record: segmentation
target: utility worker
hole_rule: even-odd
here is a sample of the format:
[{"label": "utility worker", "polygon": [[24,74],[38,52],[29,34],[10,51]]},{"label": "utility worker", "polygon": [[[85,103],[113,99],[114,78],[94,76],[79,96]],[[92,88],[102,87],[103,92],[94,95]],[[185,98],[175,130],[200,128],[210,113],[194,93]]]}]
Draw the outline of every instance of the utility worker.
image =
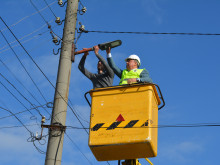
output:
[{"label": "utility worker", "polygon": [[105,60],[98,52],[99,52],[99,48],[98,46],[94,46],[94,51],[96,55],[99,60],[97,66],[98,74],[96,73],[92,73],[90,72],[84,67],[86,58],[89,53],[87,52],[85,52],[78,66],[79,70],[88,78],[91,80],[93,84],[93,88],[100,88],[105,87],[112,86],[114,77],[114,73],[113,71]]},{"label": "utility worker", "polygon": [[112,56],[110,52],[110,48],[109,47],[106,51],[107,55],[107,59],[110,66],[113,70],[116,75],[121,79],[119,85],[129,84],[136,83],[145,82],[152,83],[152,79],[149,76],[149,74],[147,70],[145,69],[139,69],[139,68],[141,64],[140,58],[136,55],[131,55],[127,58],[125,59],[126,63],[126,69],[122,70],[116,66],[113,60]]}]

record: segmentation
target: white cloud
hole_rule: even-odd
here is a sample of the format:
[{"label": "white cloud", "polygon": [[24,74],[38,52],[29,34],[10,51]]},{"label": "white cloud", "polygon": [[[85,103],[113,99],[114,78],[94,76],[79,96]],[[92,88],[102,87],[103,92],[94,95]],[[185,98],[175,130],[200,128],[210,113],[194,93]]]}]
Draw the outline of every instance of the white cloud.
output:
[{"label": "white cloud", "polygon": [[15,129],[7,131],[1,131],[0,134],[0,140],[1,138],[0,145],[0,151],[1,155],[0,156],[1,164],[8,163],[15,164],[16,161],[16,165],[25,164],[34,164],[32,165],[42,164],[42,158],[40,158],[44,155],[39,154],[35,149],[35,148],[32,143],[27,142],[28,135],[24,130],[23,128],[20,128],[16,129],[15,131]]},{"label": "white cloud", "polygon": [[172,160],[172,162],[186,162],[190,161],[190,158],[186,155],[192,155],[196,153],[202,153],[200,152],[204,151],[203,144],[198,141],[184,141],[174,144],[167,144],[170,146],[163,146],[160,153],[161,153],[161,156],[166,157],[166,159]]},{"label": "white cloud", "polygon": [[155,0],[143,0],[142,2],[142,6],[143,6],[147,15],[155,19],[155,22],[158,24],[162,24],[163,20],[162,19],[162,10],[158,5]]},{"label": "white cloud", "polygon": [[38,64],[47,76],[51,76],[56,77],[58,68],[59,56],[55,56],[50,54],[49,55],[45,55],[38,58],[37,57],[37,62]]}]

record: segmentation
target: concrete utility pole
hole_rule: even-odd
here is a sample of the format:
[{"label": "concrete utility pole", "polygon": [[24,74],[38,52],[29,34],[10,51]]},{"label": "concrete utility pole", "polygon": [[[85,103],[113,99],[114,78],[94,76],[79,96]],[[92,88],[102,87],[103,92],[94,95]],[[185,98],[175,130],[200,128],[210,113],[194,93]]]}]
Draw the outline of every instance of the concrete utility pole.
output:
[{"label": "concrete utility pole", "polygon": [[66,116],[67,106],[69,91],[69,87],[71,72],[71,63],[72,65],[71,56],[73,52],[74,54],[74,47],[72,53],[72,46],[74,42],[76,24],[77,16],[78,4],[78,0],[67,0],[67,4],[64,28],[60,59],[59,63],[58,74],[57,78],[55,95],[54,100],[54,104],[51,122],[51,125],[49,131],[49,136],[46,156],[45,163],[45,165],[61,165],[61,162],[63,146],[64,132],[65,128]]}]

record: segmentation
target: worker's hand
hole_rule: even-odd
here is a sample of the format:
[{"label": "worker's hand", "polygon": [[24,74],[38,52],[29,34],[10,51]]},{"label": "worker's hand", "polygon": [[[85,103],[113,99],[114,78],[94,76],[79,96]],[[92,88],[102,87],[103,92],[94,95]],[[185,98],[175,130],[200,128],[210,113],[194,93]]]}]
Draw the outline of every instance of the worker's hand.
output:
[{"label": "worker's hand", "polygon": [[108,55],[111,51],[111,48],[109,46],[106,50],[106,52]]},{"label": "worker's hand", "polygon": [[94,51],[96,55],[97,55],[99,51],[99,47],[97,45],[95,46],[94,47]]},{"label": "worker's hand", "polygon": [[137,81],[137,79],[135,78],[131,78],[127,80],[128,85],[129,84],[136,83]]},{"label": "worker's hand", "polygon": [[84,55],[86,58],[88,54],[89,56],[89,52],[88,51],[84,53]]}]

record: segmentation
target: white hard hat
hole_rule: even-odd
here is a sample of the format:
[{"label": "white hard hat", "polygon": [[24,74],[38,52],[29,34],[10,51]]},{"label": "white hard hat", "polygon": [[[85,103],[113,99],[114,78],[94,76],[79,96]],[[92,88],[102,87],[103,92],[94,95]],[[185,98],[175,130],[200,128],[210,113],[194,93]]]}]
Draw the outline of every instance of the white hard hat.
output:
[{"label": "white hard hat", "polygon": [[140,58],[136,55],[132,54],[134,55],[131,55],[127,58],[124,60],[127,61],[129,59],[137,60],[138,64],[138,68],[141,64]]}]

